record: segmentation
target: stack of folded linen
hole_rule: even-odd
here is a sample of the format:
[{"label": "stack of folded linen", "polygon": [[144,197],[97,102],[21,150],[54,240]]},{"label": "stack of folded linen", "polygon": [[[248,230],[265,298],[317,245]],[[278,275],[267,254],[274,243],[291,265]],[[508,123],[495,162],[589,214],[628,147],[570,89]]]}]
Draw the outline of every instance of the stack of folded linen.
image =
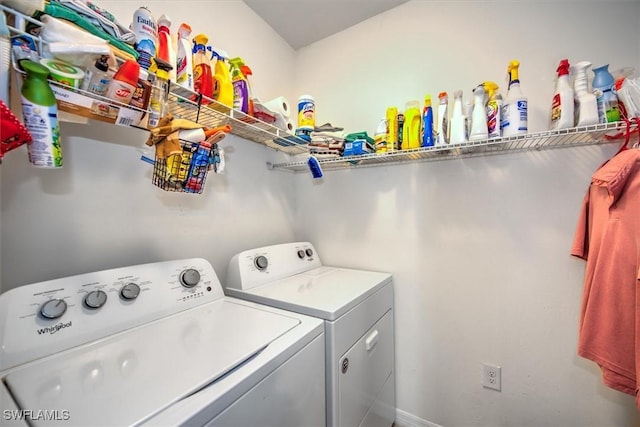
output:
[{"label": "stack of folded linen", "polygon": [[312,154],[326,156],[341,156],[343,152],[344,148],[345,135],[342,127],[336,127],[327,122],[321,126],[316,126],[310,135],[311,141],[309,144],[309,149]]}]

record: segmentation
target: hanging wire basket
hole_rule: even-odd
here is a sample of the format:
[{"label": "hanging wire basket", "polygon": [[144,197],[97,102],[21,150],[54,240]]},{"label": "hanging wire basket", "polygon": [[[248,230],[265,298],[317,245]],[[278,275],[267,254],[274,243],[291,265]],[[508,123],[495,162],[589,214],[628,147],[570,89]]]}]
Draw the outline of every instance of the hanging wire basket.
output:
[{"label": "hanging wire basket", "polygon": [[196,193],[199,194],[203,192],[207,176],[215,154],[215,150],[208,142],[203,140],[198,143],[180,140],[182,151],[169,154],[166,158],[161,158],[156,155],[154,166],[152,183],[165,191],[176,192]]}]

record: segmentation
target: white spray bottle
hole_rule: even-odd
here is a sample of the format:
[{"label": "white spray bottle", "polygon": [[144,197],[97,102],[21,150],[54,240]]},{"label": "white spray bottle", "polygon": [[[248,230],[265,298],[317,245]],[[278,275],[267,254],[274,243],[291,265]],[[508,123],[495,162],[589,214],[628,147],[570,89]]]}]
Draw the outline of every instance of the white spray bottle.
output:
[{"label": "white spray bottle", "polygon": [[574,109],[574,94],[569,81],[569,73],[570,65],[568,59],[563,59],[558,66],[557,70],[557,80],[556,89],[552,101],[550,129],[555,130],[560,129],[564,129],[573,127],[575,118]]},{"label": "white spray bottle", "polygon": [[509,82],[507,96],[501,111],[501,121],[502,135],[505,137],[522,134],[526,134],[528,130],[528,101],[521,91],[518,73],[520,63],[516,60],[512,60],[509,64],[508,68]]},{"label": "white spray bottle", "polygon": [[599,123],[597,100],[594,94],[588,89],[588,82],[587,71],[592,64],[587,61],[583,61],[576,64],[572,67],[575,75],[574,82],[575,111],[576,117],[576,126],[584,126],[593,125]]},{"label": "white spray bottle", "polygon": [[463,93],[460,89],[454,92],[454,101],[450,124],[450,144],[458,144],[467,142],[465,123],[465,117],[463,111],[463,104],[462,99]]},{"label": "white spray bottle", "polygon": [[436,144],[434,145],[440,146],[445,145],[449,142],[448,133],[449,129],[448,114],[448,96],[447,92],[442,92],[438,94],[439,102],[437,113],[437,124],[436,128],[437,136]]},{"label": "white spray bottle", "polygon": [[487,111],[485,105],[485,93],[484,85],[481,84],[474,89],[474,105],[471,120],[471,129],[469,137],[470,141],[487,139],[489,135],[488,134]]},{"label": "white spray bottle", "polygon": [[182,23],[179,28],[178,33],[178,44],[175,67],[176,71],[176,83],[190,90],[194,90],[193,63],[191,45],[189,39],[192,29],[188,24]]}]

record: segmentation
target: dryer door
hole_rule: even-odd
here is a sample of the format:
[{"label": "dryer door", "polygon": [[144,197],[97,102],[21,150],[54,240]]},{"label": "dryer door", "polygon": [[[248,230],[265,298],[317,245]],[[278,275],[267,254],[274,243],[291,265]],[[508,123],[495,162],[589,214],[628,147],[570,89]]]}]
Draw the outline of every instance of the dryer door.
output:
[{"label": "dryer door", "polygon": [[393,369],[393,313],[391,309],[357,341],[339,360],[340,365],[339,382],[339,426],[360,426],[365,416],[378,397],[387,379],[391,376]]}]

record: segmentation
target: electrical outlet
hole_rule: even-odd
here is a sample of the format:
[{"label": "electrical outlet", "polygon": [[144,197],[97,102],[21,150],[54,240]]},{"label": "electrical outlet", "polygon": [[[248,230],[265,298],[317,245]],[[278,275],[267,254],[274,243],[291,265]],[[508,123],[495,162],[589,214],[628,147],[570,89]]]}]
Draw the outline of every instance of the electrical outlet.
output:
[{"label": "electrical outlet", "polygon": [[483,367],[482,374],[482,383],[483,387],[501,391],[501,367],[483,363],[482,366]]}]

